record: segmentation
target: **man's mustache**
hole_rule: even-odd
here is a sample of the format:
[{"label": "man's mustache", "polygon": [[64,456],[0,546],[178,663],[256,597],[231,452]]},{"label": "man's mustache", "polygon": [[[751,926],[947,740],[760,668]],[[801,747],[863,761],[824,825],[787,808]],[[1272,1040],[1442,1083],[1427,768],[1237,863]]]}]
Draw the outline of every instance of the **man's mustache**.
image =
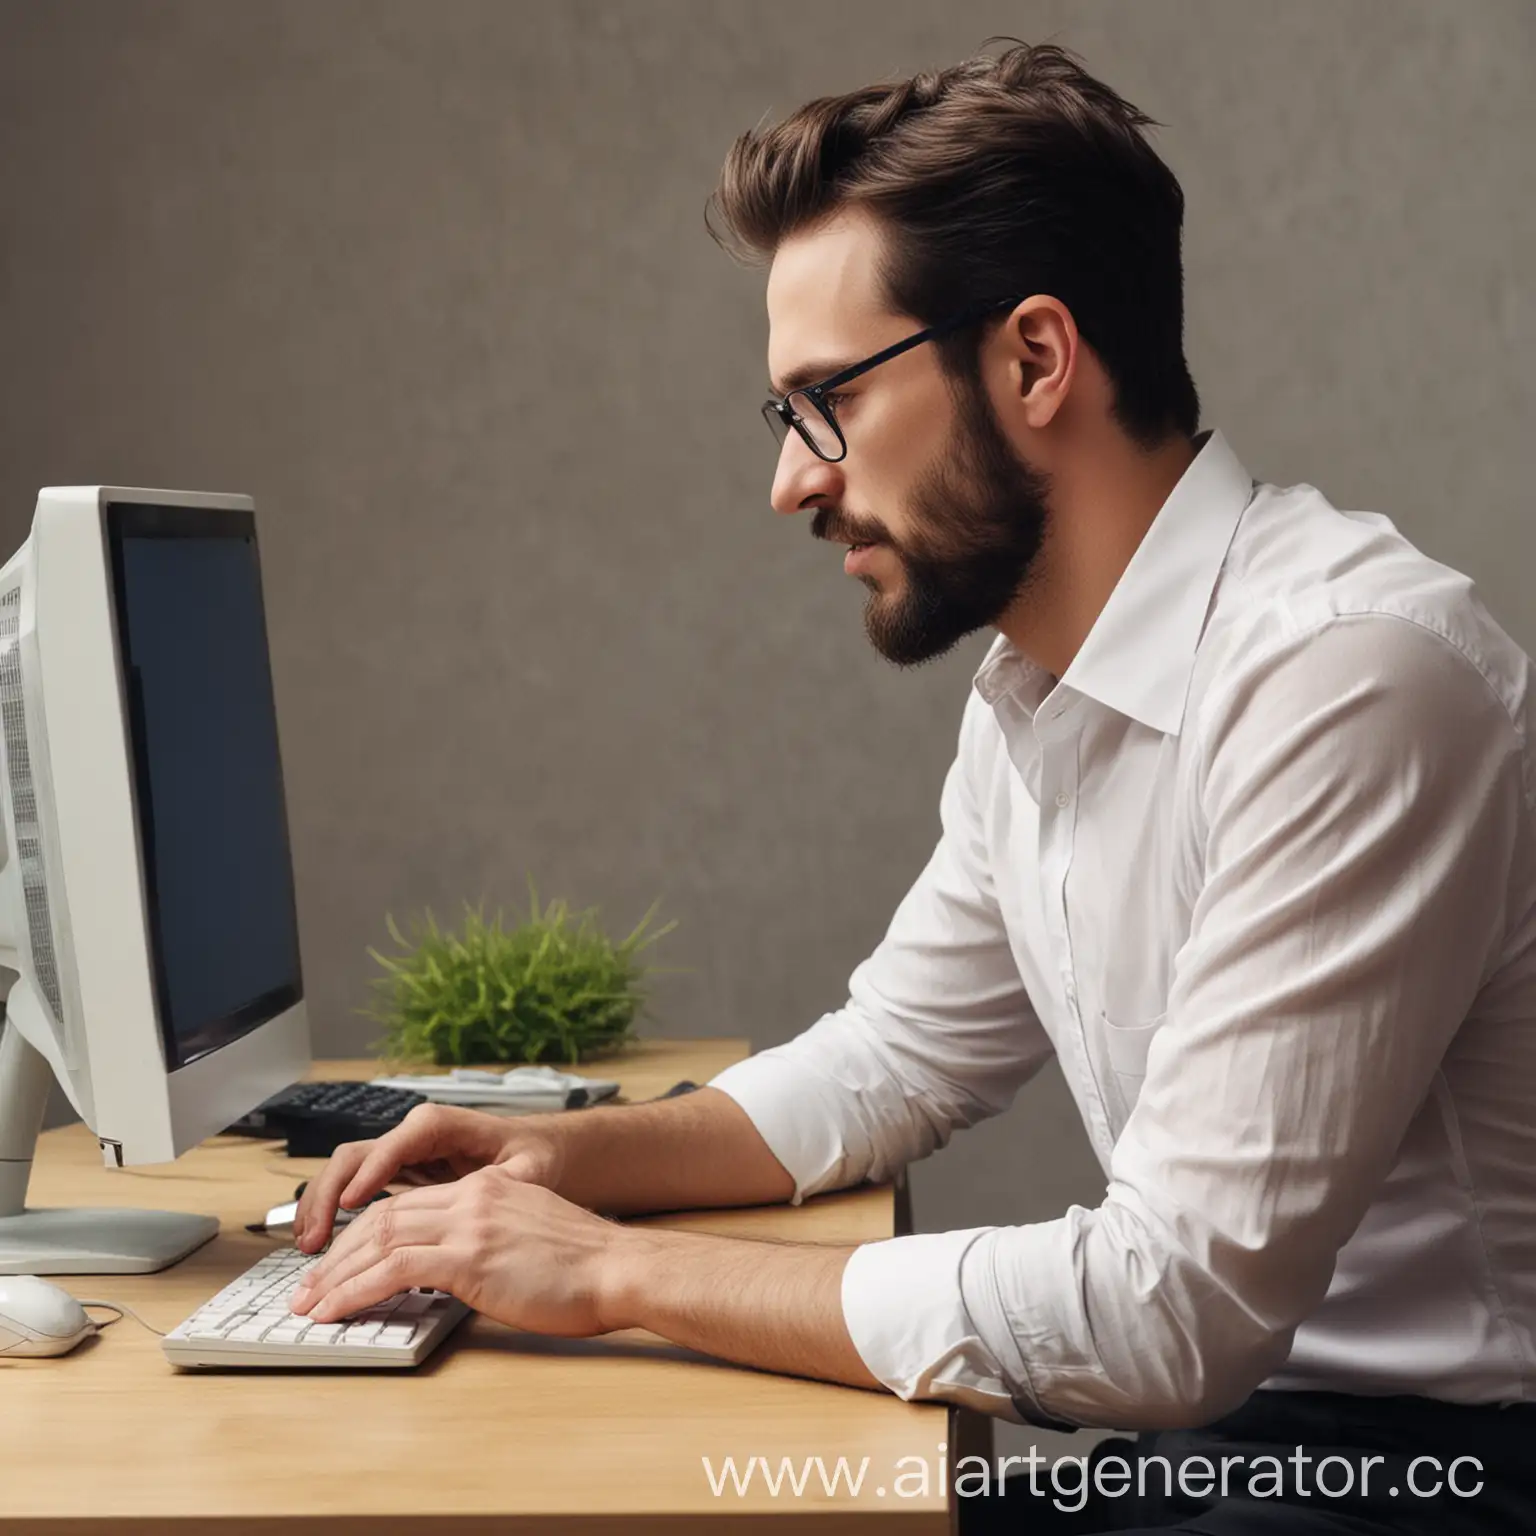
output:
[{"label": "man's mustache", "polygon": [[822,507],[815,514],[811,526],[812,535],[818,539],[847,544],[882,544],[890,542],[885,530],[877,524],[866,523],[850,518],[838,508]]}]

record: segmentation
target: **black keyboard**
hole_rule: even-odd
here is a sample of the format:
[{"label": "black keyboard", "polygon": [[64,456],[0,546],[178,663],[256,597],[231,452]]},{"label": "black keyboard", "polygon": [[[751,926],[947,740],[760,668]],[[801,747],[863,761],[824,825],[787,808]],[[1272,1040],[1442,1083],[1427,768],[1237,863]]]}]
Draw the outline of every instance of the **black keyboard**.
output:
[{"label": "black keyboard", "polygon": [[300,1082],[269,1098],[228,1130],[232,1133],[287,1139],[287,1156],[327,1157],[343,1142],[370,1139],[381,1135],[400,1123],[412,1107],[429,1101],[421,1093],[358,1081]]}]

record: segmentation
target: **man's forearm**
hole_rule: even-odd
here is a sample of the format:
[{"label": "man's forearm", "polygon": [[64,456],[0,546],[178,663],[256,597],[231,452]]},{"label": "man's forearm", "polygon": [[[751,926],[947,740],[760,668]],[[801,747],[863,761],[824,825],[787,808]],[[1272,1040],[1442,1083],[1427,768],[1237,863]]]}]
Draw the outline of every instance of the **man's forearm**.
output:
[{"label": "man's forearm", "polygon": [[778,1244],[642,1228],[616,1230],[604,1271],[599,1307],[606,1329],[643,1327],[677,1344],[755,1368],[867,1388],[881,1386],[864,1365],[845,1324],[841,1301],[841,1281],[852,1248],[802,1244]]},{"label": "man's forearm", "polygon": [[744,1111],[725,1092],[705,1087],[685,1096],[648,1104],[596,1108],[552,1119],[547,1129],[559,1141],[560,1165],[555,1187],[567,1200],[617,1216],[645,1211],[778,1203],[791,1198],[794,1181],[765,1143]]}]

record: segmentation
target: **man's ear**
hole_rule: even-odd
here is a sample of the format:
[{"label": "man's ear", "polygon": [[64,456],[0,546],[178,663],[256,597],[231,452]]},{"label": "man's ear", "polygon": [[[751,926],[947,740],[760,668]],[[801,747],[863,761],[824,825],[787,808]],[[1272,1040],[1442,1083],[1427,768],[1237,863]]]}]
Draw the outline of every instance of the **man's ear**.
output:
[{"label": "man's ear", "polygon": [[1073,317],[1065,305],[1050,295],[1035,295],[1025,299],[1009,313],[997,337],[1009,365],[1010,393],[1018,400],[1026,427],[1038,431],[1048,426],[1069,394],[1077,367],[1081,343]]}]

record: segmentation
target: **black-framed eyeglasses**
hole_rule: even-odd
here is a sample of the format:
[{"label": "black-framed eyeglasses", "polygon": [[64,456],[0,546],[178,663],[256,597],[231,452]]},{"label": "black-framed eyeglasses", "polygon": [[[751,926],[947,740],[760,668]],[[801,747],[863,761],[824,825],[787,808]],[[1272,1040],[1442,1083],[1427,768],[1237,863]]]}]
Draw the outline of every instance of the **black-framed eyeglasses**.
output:
[{"label": "black-framed eyeglasses", "polygon": [[919,345],[971,325],[1004,308],[1012,308],[1020,298],[990,301],[926,328],[816,383],[789,391],[782,399],[770,397],[762,406],[762,414],[780,448],[792,427],[816,455],[827,462],[839,462],[847,455],[847,445],[829,398],[839,388],[882,364]]}]

